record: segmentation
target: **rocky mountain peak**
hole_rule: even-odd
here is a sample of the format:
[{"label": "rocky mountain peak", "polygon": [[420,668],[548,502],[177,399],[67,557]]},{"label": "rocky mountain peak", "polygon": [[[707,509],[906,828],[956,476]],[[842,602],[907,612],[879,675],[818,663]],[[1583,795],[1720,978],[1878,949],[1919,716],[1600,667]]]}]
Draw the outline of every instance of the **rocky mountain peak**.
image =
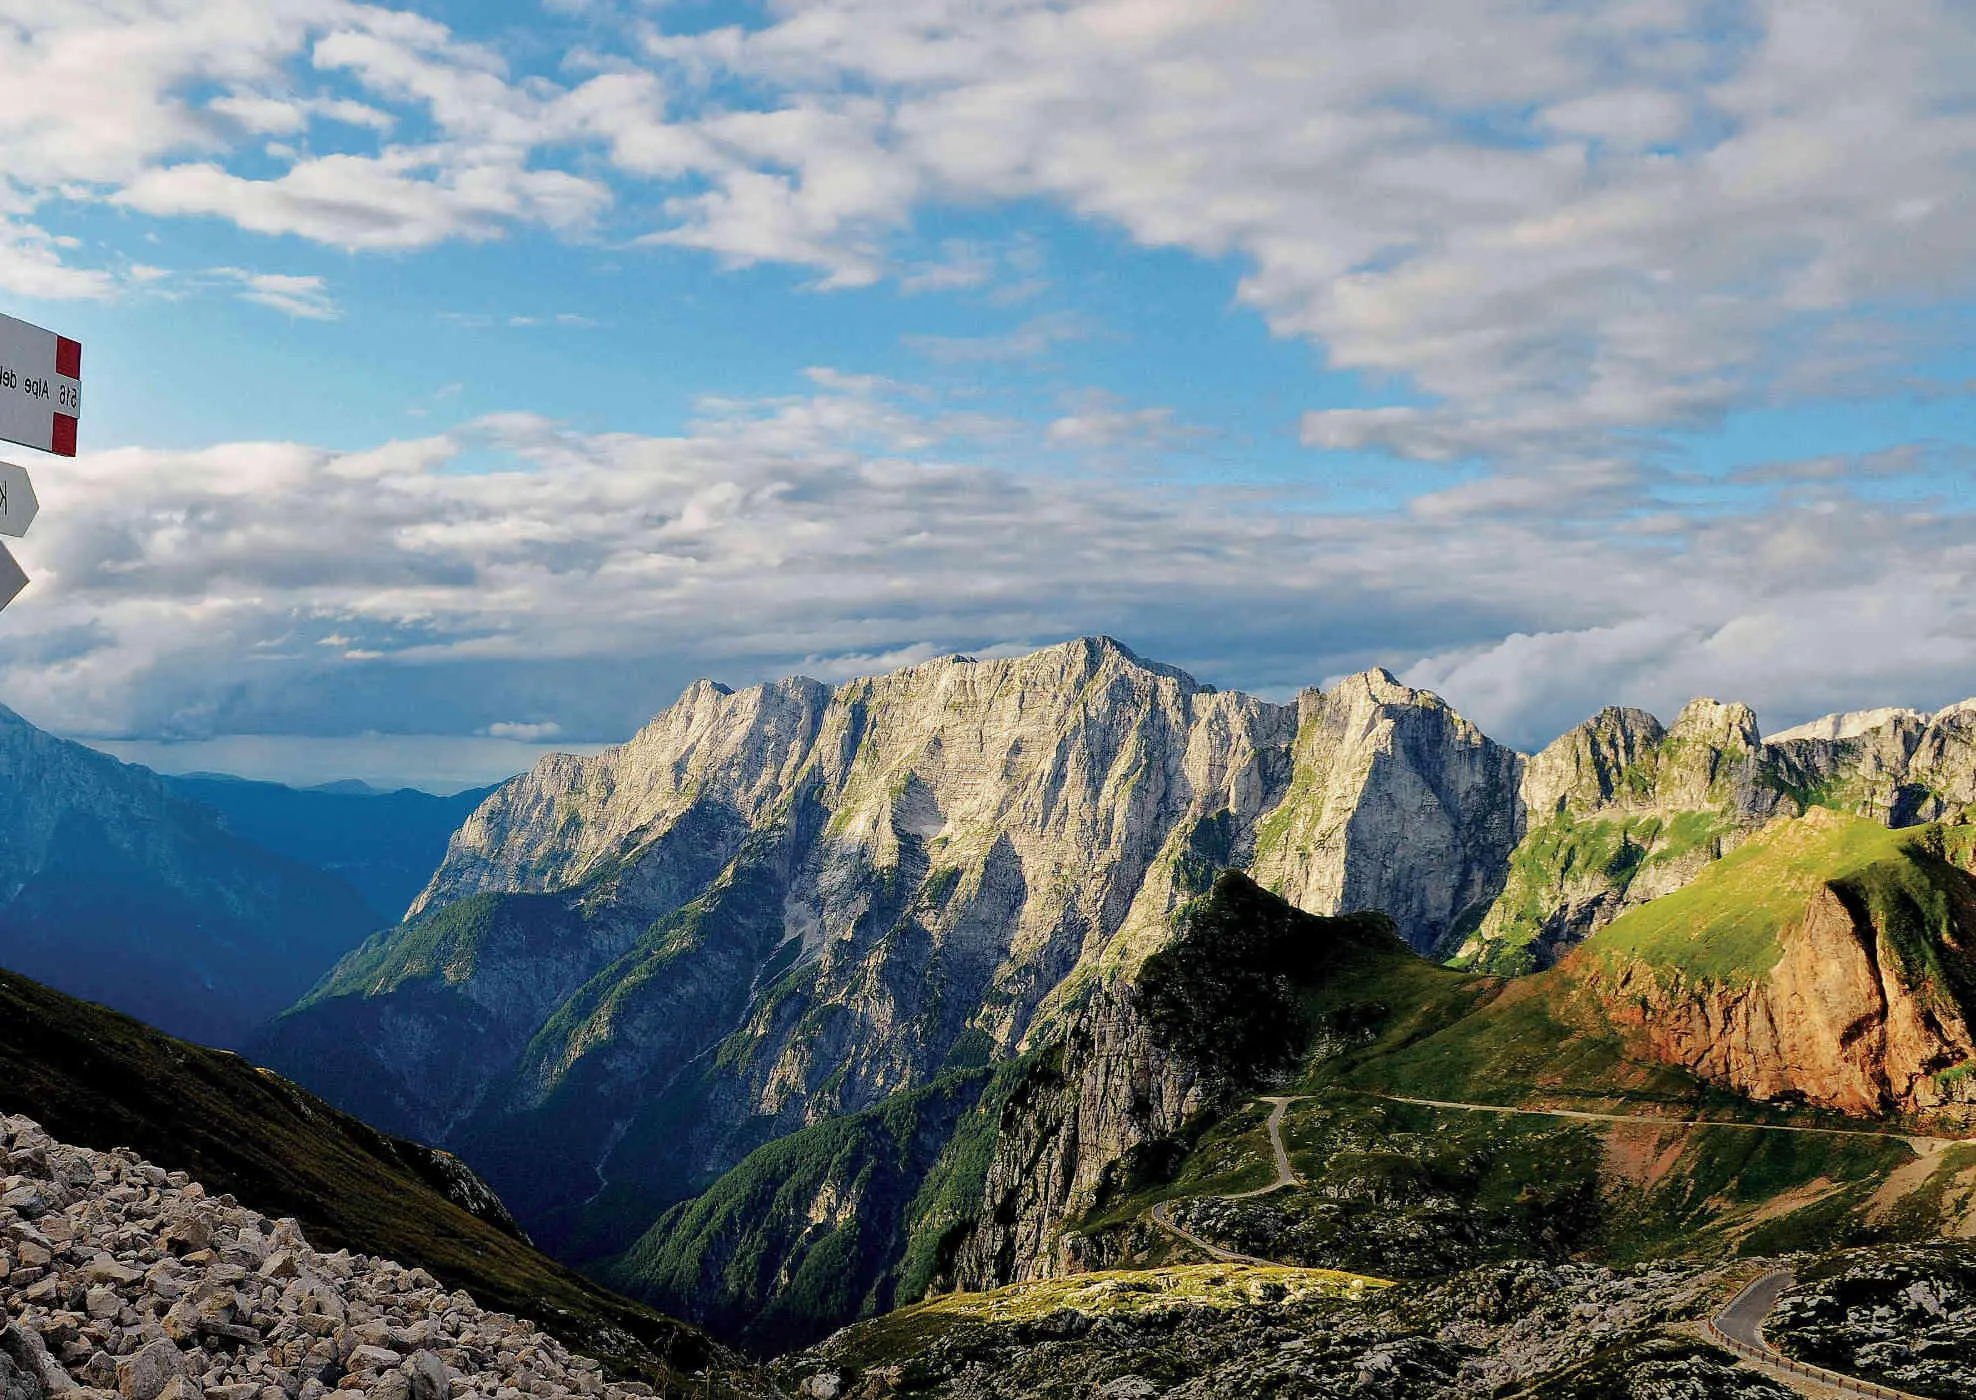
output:
[{"label": "rocky mountain peak", "polygon": [[1805,741],[1839,742],[1858,738],[1892,726],[1919,731],[1932,717],[1910,708],[1884,707],[1827,715],[1767,736],[1766,743],[1777,744]]},{"label": "rocky mountain peak", "polygon": [[[1105,635],[1091,635],[1061,643],[1010,659],[1022,672],[1040,675],[1056,674],[1083,679],[1105,674],[1136,673],[1175,682],[1183,693],[1212,693],[1214,688],[1204,686],[1184,670],[1142,657],[1120,641]],[[996,663],[967,662],[976,665]]]},{"label": "rocky mountain peak", "polygon": [[1420,704],[1446,708],[1446,702],[1431,691],[1418,690],[1406,685],[1385,667],[1372,667],[1339,680],[1327,691],[1313,693],[1329,695],[1335,701],[1347,701],[1360,704],[1409,706]]},{"label": "rocky mountain peak", "polygon": [[1549,744],[1528,762],[1523,781],[1523,800],[1533,820],[1542,820],[1567,808],[1588,812],[1624,798],[1627,776],[1636,774],[1655,756],[1668,733],[1654,715],[1639,709],[1608,707]]},{"label": "rocky mountain peak", "polygon": [[1761,746],[1762,739],[1755,712],[1747,705],[1737,702],[1725,703],[1706,697],[1697,697],[1684,706],[1667,735],[1676,742],[1698,743],[1722,750],[1753,750]]}]

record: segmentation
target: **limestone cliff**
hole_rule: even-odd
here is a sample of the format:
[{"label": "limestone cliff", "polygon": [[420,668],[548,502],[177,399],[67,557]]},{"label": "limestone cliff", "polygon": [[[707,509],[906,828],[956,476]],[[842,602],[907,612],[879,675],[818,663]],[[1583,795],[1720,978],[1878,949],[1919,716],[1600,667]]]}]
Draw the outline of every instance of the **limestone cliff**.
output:
[{"label": "limestone cliff", "polygon": [[961,1290],[981,1290],[1030,1279],[1052,1277],[1091,1266],[1078,1237],[1064,1228],[1116,1181],[1130,1153],[1178,1133],[1189,1115],[1203,1106],[1203,1087],[1196,1072],[1154,1039],[1126,989],[1107,989],[1083,1011],[1041,1072],[1033,1073],[1003,1108],[977,1222],[956,1255],[952,1281]]},{"label": "limestone cliff", "polygon": [[1323,915],[1370,908],[1389,915],[1418,950],[1430,952],[1487,905],[1501,887],[1503,865],[1522,832],[1516,794],[1524,760],[1489,739],[1435,695],[1403,686],[1382,670],[1347,679],[1329,692],[1306,691],[1299,697],[1290,791],[1257,830],[1252,872],[1260,883],[1307,911]]},{"label": "limestone cliff", "polygon": [[735,692],[699,682],[627,744],[587,759],[554,757],[496,792],[461,829],[407,924],[347,960],[261,1047],[271,1062],[395,1125],[446,1141],[484,1167],[533,1232],[582,1232],[571,1183],[599,1181],[655,1210],[768,1139],[925,1083],[954,1062],[1001,1058],[1056,1039],[1093,989],[1126,974],[1169,936],[1172,913],[1224,868],[1249,866],[1312,911],[1382,907],[1417,948],[1430,948],[1490,899],[1515,836],[1519,762],[1434,697],[1374,671],[1285,706],[1211,689],[1105,639],[1085,639],[1009,660],[948,658],[831,688],[800,678]]}]

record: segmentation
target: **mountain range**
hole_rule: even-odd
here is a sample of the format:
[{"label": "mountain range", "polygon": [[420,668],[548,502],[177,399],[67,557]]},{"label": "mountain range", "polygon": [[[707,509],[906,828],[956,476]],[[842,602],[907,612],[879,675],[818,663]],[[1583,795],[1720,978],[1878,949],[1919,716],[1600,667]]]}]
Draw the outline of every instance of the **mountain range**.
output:
[{"label": "mountain range", "polygon": [[11,711],[0,708],[0,780],[7,794],[6,821],[0,824],[0,965],[86,998],[101,1001],[195,1041],[238,1046],[377,925],[377,917],[357,889],[319,866],[269,849],[233,832],[220,811],[190,799],[167,778],[38,730]]},{"label": "mountain range", "polygon": [[352,780],[302,789],[219,774],[164,775],[168,790],[219,813],[226,831],[267,850],[328,872],[356,890],[372,913],[372,927],[384,927],[399,921],[444,855],[450,835],[493,789],[477,788],[442,796],[408,788],[386,792]]},{"label": "mountain range", "polygon": [[[590,758],[553,757],[496,790],[465,820],[404,922],[354,949],[254,1045],[251,1053],[381,1127],[452,1148],[486,1176],[537,1240],[639,1295],[778,1345],[946,1286],[984,1287],[1090,1265],[1118,1246],[1079,1227],[1129,1182],[1180,1170],[1258,1081],[1252,1072],[1193,1064],[1146,1015],[1144,982],[1236,870],[1263,901],[1223,926],[1376,911],[1406,957],[1373,977],[1390,994],[1343,1002],[1338,1024],[1305,1025],[1303,992],[1279,1017],[1274,1074],[1304,1063],[1298,1038],[1381,1045],[1381,1062],[1470,1066],[1465,1096],[1519,1106],[1548,1087],[1516,1067],[1565,1043],[1585,1050],[1580,1100],[1657,1096],[1696,1117],[1725,1109],[1930,1116],[1957,1132],[1971,1097],[1960,816],[1976,796],[1976,707],[1836,716],[1765,740],[1746,706],[1696,700],[1668,726],[1639,710],[1606,710],[1532,756],[1493,742],[1438,698],[1375,670],[1277,704],[1206,686],[1100,637],[1009,659],[948,658],[833,687],[799,677],[736,691],[701,681],[627,743]],[[1789,870],[1792,905],[1738,894],[1737,878],[1767,891],[1773,870]],[[1651,1235],[1672,1247],[1724,1215],[1712,1210]],[[1716,965],[1680,938],[1747,953]]]},{"label": "mountain range", "polygon": [[[1279,704],[1213,689],[1098,637],[1007,660],[955,657],[833,687],[798,678],[735,692],[701,681],[627,744],[591,758],[554,757],[494,791],[448,800],[156,777],[8,720],[0,733],[18,808],[0,958],[167,1023],[215,1026],[251,1058],[195,1048],[21,978],[0,977],[0,1102],[72,1142],[120,1145],[302,1218],[311,1238],[389,1250],[517,1308],[632,1374],[746,1395],[1157,1394],[1145,1357],[1208,1394],[1488,1394],[1520,1378],[1545,1395],[1634,1395],[1585,1378],[1665,1375],[1668,1393],[1770,1394],[1711,1350],[1652,1330],[1733,1286],[1741,1261],[1863,1246],[1837,1304],[1813,1289],[1776,1314],[1821,1355],[1934,1396],[1976,1374],[1976,1332],[1936,1318],[1928,1351],[1899,1351],[1864,1318],[1919,1277],[1956,1319],[1954,1268],[1890,1250],[1976,1231],[1976,928],[1976,706],[1833,716],[1766,739],[1746,707],[1698,699],[1672,721],[1607,709],[1533,756],[1494,743],[1438,698],[1375,670]],[[1289,1371],[1256,1371],[1262,1334],[1321,1341]],[[661,1313],[779,1362],[765,1375]],[[1546,1323],[1526,1305],[1546,1291],[1570,1306]]]},{"label": "mountain range", "polygon": [[218,775],[164,776],[48,734],[0,707],[0,778],[9,799],[0,838],[0,964],[203,1043],[238,1047],[370,933],[395,922],[428,880],[453,831],[489,790],[439,797],[409,789],[385,794],[349,784],[302,790]]}]

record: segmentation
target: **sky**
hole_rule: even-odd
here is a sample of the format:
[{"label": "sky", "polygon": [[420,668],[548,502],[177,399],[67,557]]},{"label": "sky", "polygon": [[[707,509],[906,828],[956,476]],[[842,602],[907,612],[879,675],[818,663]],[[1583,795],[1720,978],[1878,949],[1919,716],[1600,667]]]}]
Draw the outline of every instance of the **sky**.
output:
[{"label": "sky", "polygon": [[1532,749],[1608,703],[1672,712],[1698,693],[1750,702],[1772,731],[1838,708],[1944,705],[1976,691],[1976,9],[1965,0],[1364,3],[1359,0],[415,0],[0,0],[0,310],[84,342],[82,455],[7,454],[33,471],[42,514],[14,550],[34,582],[0,617],[0,700],[39,724],[164,768],[458,786],[515,772],[542,751],[619,742],[701,674],[738,686],[796,671],[837,680],[955,651],[996,656],[1100,632],[1213,683],[1278,698],[1376,664],[1440,693],[1498,739]]}]

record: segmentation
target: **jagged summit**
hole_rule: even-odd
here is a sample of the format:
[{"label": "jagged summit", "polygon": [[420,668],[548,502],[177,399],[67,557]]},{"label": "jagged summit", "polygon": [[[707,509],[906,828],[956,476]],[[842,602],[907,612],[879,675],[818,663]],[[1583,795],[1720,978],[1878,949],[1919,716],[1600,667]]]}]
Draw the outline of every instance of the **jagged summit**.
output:
[{"label": "jagged summit", "polygon": [[1106,637],[1084,637],[1014,657],[945,657],[833,685],[800,676],[735,690],[699,681],[624,744],[590,757],[553,757],[494,792],[462,826],[408,921],[345,959],[260,1047],[268,1061],[403,1132],[447,1142],[481,1164],[533,1234],[603,1253],[632,1243],[611,1229],[641,1214],[646,1222],[769,1139],[935,1085],[953,1068],[1006,1062],[1053,1041],[1172,941],[1176,918],[1231,868],[1309,914],[1380,910],[1415,951],[1508,973],[1543,966],[1628,909],[1684,885],[1772,817],[1830,805],[1893,824],[1976,794],[1976,712],[1892,749],[1814,740],[1765,745],[1750,707],[1700,698],[1667,725],[1641,710],[1606,709],[1530,758],[1495,742],[1441,698],[1377,666],[1281,703],[1207,687]]},{"label": "jagged summit", "polygon": [[1918,728],[1926,725],[1933,716],[1913,709],[1895,707],[1880,708],[1830,714],[1767,736],[1767,742],[1777,744],[1806,740],[1831,742],[1853,739],[1892,725],[1909,725]]}]

